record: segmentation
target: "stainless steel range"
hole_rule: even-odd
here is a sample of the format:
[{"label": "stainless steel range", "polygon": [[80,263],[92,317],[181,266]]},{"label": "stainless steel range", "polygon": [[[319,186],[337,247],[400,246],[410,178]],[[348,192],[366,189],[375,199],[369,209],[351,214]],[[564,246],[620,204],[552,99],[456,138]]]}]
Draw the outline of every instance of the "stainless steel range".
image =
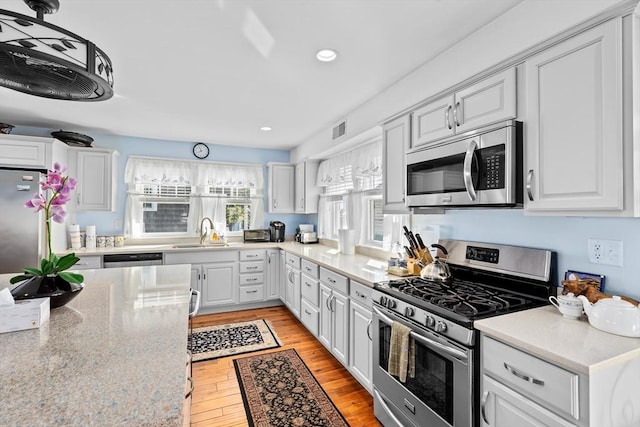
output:
[{"label": "stainless steel range", "polygon": [[[374,402],[375,415],[385,426],[474,427],[479,425],[479,333],[473,327],[474,320],[547,304],[555,282],[555,254],[548,250],[442,239],[439,243],[450,252],[447,260],[453,278],[442,283],[414,277],[375,283],[373,294],[373,366]],[[411,328],[410,337],[415,345],[411,356],[415,362],[415,375],[403,382],[395,375],[390,375],[388,370],[392,327],[394,321]]]}]

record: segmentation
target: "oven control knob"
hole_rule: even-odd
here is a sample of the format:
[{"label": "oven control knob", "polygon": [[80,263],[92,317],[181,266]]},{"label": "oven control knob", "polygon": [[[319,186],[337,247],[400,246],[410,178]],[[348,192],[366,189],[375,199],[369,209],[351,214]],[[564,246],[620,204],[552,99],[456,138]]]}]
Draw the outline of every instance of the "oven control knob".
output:
[{"label": "oven control knob", "polygon": [[431,316],[427,315],[425,321],[425,325],[428,327],[433,328],[435,325],[435,319]]},{"label": "oven control knob", "polygon": [[392,299],[388,299],[386,303],[386,307],[390,309],[392,309],[396,308],[397,304],[397,302],[396,301]]},{"label": "oven control knob", "polygon": [[447,329],[447,325],[443,321],[439,321],[436,323],[435,330],[438,332],[445,332]]},{"label": "oven control knob", "polygon": [[406,307],[405,310],[405,316],[408,317],[413,317],[415,315],[415,311],[414,308],[410,307]]},{"label": "oven control knob", "polygon": [[387,302],[387,297],[383,296],[380,296],[380,303],[382,306],[386,306]]}]

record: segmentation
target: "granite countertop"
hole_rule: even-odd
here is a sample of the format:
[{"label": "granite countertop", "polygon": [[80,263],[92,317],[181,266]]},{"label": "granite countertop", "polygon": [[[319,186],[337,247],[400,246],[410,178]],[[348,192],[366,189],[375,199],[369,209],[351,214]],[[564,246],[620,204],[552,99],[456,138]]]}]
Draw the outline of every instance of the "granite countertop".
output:
[{"label": "granite countertop", "polygon": [[619,336],[601,331],[591,326],[584,315],[580,320],[565,319],[553,305],[536,308],[476,321],[474,323],[475,328],[506,343],[519,348],[529,353],[557,364],[575,372],[592,375],[617,364],[623,364],[632,359],[640,358],[640,339]]},{"label": "granite countertop", "polygon": [[[0,371],[4,377],[0,389],[0,426],[96,425],[143,425],[182,426],[187,352],[188,315],[190,298],[190,265],[175,265],[88,270],[84,271],[85,289],[66,306],[51,310],[49,321],[37,329],[0,334]],[[7,286],[10,275],[0,275],[0,289]]]}]

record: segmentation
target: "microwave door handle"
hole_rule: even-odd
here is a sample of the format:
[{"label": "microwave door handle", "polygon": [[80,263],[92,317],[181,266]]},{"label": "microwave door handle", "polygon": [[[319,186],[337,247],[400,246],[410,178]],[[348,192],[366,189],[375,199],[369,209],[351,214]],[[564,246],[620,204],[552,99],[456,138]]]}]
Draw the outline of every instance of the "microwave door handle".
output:
[{"label": "microwave door handle", "polygon": [[477,194],[473,186],[472,173],[472,165],[475,151],[477,148],[477,143],[475,139],[472,139],[470,142],[465,154],[463,169],[463,177],[466,190],[468,195],[472,201],[476,201],[477,197]]}]

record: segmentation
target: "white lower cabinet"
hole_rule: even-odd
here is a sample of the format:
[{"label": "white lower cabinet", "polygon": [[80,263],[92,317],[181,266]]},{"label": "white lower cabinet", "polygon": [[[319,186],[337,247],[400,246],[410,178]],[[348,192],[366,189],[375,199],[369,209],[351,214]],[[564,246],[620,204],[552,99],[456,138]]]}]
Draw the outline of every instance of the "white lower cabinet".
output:
[{"label": "white lower cabinet", "polygon": [[482,426],[503,427],[554,426],[562,427],[579,426],[589,426],[588,387],[588,380],[586,376],[568,370],[487,336],[483,335],[481,339],[482,357],[482,372],[480,417]]},{"label": "white lower cabinet", "polygon": [[504,427],[575,427],[575,424],[569,422],[563,419],[511,389],[484,374],[482,380],[481,426]]},{"label": "white lower cabinet", "polygon": [[201,307],[206,308],[237,304],[239,297],[239,251],[193,251],[195,252],[167,252],[164,256],[164,263],[168,265],[181,264],[191,264],[191,287],[202,292]]},{"label": "white lower cabinet", "polygon": [[277,299],[279,298],[280,262],[280,249],[267,249],[266,271],[265,278],[266,278],[265,289],[265,299],[270,300]]},{"label": "white lower cabinet", "polygon": [[348,294],[349,282],[347,278],[331,271],[325,269],[320,267],[320,324],[318,337],[320,341],[344,366],[348,367],[349,363],[349,300]]},{"label": "white lower cabinet", "polygon": [[350,302],[350,310],[349,321],[350,325],[349,332],[350,337],[349,364],[349,369],[352,375],[370,392],[372,391],[372,344],[370,327],[372,322],[372,313],[370,307],[366,307],[356,302],[352,299]]},{"label": "white lower cabinet", "polygon": [[286,267],[286,287],[285,291],[286,295],[285,300],[285,304],[294,315],[298,318],[300,318],[300,271],[288,265]]},{"label": "white lower cabinet", "polygon": [[318,266],[311,262],[306,260],[302,260],[301,267],[302,267],[301,280],[301,312],[300,320],[314,336],[318,337],[319,327],[319,293]]}]

